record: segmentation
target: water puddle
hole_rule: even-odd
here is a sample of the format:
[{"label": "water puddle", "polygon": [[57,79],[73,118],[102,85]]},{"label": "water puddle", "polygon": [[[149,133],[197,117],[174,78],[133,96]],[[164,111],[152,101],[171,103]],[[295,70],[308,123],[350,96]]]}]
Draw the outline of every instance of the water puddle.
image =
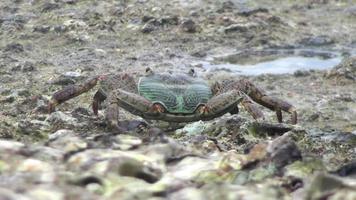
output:
[{"label": "water puddle", "polygon": [[289,74],[299,70],[322,70],[331,69],[342,61],[343,55],[338,52],[329,51],[307,50],[303,49],[297,50],[248,50],[225,55],[221,55],[210,57],[205,61],[201,62],[203,68],[208,71],[218,71],[222,70],[232,72],[237,74],[246,75],[275,74]]}]

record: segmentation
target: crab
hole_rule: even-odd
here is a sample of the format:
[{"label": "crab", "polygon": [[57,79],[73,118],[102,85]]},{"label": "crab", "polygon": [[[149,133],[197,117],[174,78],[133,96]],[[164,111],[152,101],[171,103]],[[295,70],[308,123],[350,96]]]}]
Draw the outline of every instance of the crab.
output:
[{"label": "crab", "polygon": [[258,107],[256,103],[275,111],[277,116],[278,122],[282,123],[282,111],[290,113],[292,125],[297,123],[297,113],[295,107],[289,103],[278,98],[269,96],[262,90],[246,79],[242,79],[238,80],[230,79],[220,81],[210,84],[205,80],[198,77],[193,69],[186,73],[156,73],[151,69],[147,67],[145,75],[136,80],[133,75],[123,72],[115,74],[102,75],[96,76],[79,85],[70,85],[54,93],[49,103],[48,107],[50,112],[54,111],[56,106],[64,102],[88,91],[93,88],[100,82],[100,87],[95,94],[93,98],[92,108],[95,115],[97,115],[102,102],[106,100],[107,104],[105,112],[105,117],[109,127],[119,131],[124,129],[118,125],[119,119],[120,107],[135,115],[139,116],[146,120],[160,120],[172,123],[177,123],[212,120],[227,113],[236,114],[239,112],[238,106],[240,103],[255,120],[264,119],[264,116]]}]

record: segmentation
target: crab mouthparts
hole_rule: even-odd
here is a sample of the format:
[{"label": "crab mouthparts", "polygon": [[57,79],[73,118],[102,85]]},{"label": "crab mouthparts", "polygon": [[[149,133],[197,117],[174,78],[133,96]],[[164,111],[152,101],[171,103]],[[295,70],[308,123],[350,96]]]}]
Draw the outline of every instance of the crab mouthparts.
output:
[{"label": "crab mouthparts", "polygon": [[208,106],[204,105],[203,105],[198,108],[198,112],[201,114],[206,114],[210,112],[210,108]]},{"label": "crab mouthparts", "polygon": [[157,113],[161,113],[165,112],[165,108],[161,105],[157,103],[155,103],[151,106],[150,111],[150,112]]}]

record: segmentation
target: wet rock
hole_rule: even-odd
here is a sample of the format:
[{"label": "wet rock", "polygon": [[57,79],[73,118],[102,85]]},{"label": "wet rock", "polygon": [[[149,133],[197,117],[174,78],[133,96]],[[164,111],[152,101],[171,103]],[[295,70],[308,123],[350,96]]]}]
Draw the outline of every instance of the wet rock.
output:
[{"label": "wet rock", "polygon": [[327,36],[322,35],[322,36],[309,37],[302,39],[300,43],[305,44],[303,45],[314,46],[319,46],[330,45],[334,43],[334,40],[331,38]]},{"label": "wet rock", "polygon": [[76,80],[70,77],[60,76],[56,78],[49,81],[50,84],[59,85],[68,85],[75,84],[76,82]]},{"label": "wet rock", "polygon": [[250,17],[248,16],[254,15],[258,13],[267,13],[270,11],[266,8],[242,8],[239,12],[238,10],[238,14],[245,17]]},{"label": "wet rock", "polygon": [[62,160],[64,158],[65,152],[63,149],[57,149],[46,146],[27,146],[25,150],[29,154],[31,155],[31,158],[45,161],[50,162],[58,162]]},{"label": "wet rock", "polygon": [[69,31],[68,33],[67,31],[67,35],[68,39],[67,37],[69,43],[76,42],[81,43],[85,43],[90,42],[92,38],[91,37],[86,31]]},{"label": "wet rock", "polygon": [[199,51],[191,52],[193,53],[189,54],[195,57],[202,58],[206,56],[207,56],[207,52],[203,50],[197,50]]},{"label": "wet rock", "polygon": [[348,57],[350,58],[345,58],[341,63],[333,68],[333,69],[326,73],[326,77],[330,79],[335,79],[336,81],[340,81],[340,83],[345,83],[345,81],[356,81],[356,57]]},{"label": "wet rock", "polygon": [[127,150],[134,149],[138,147],[142,144],[142,140],[140,138],[133,136],[127,135],[107,134],[101,134],[93,137],[96,143],[95,146],[96,148],[103,146],[106,148],[116,149],[123,150]]},{"label": "wet rock", "polygon": [[42,139],[47,137],[45,136],[47,136],[45,132],[48,130],[49,126],[49,124],[45,121],[35,120],[26,119],[19,121],[19,123],[17,125],[18,131],[22,134],[27,135],[33,137],[33,139]]},{"label": "wet rock", "polygon": [[2,153],[3,155],[3,153],[7,154],[11,154],[16,153],[21,151],[25,146],[24,144],[19,142],[7,140],[0,140],[0,150]]},{"label": "wet rock", "polygon": [[8,95],[10,96],[2,97],[0,99],[0,103],[12,103],[16,100],[15,96],[11,95]]},{"label": "wet rock", "polygon": [[36,68],[34,63],[27,61],[26,61],[22,63],[17,63],[11,70],[11,71],[15,71],[28,72],[36,71]]},{"label": "wet rock", "polygon": [[303,77],[310,76],[311,72],[310,74],[310,71],[302,70],[298,70],[296,71],[292,74],[296,77]]},{"label": "wet rock", "polygon": [[154,24],[150,21],[148,22],[141,28],[141,32],[144,33],[149,33],[155,30],[156,29]]},{"label": "wet rock", "polygon": [[356,178],[356,161],[352,161],[352,162],[346,164],[342,166],[336,170],[330,173],[334,174],[344,177],[351,177]]},{"label": "wet rock", "polygon": [[142,22],[145,23],[149,22],[150,21],[155,19],[156,18],[152,16],[148,16],[146,15],[142,17]]},{"label": "wet rock", "polygon": [[71,113],[71,114],[73,117],[78,118],[86,117],[91,115],[91,111],[89,109],[82,107],[78,107],[74,108],[72,112]]},{"label": "wet rock", "polygon": [[305,199],[309,200],[318,199],[327,199],[329,200],[336,199],[351,200],[356,198],[356,191],[355,180],[352,179],[340,178],[336,176],[325,174],[318,174],[313,179],[308,187],[306,197]]},{"label": "wet rock", "polygon": [[191,19],[185,19],[187,20],[183,20],[180,25],[180,29],[184,32],[190,33],[194,33],[198,31],[199,27],[198,29],[198,25],[196,25],[196,23]]},{"label": "wet rock", "polygon": [[143,180],[149,183],[153,183],[160,179],[162,175],[162,171],[159,166],[156,159],[151,157],[151,158],[138,153],[113,150],[91,149],[93,150],[88,150],[71,155],[68,159],[68,166],[73,170],[78,170],[80,171],[85,170],[94,174],[102,176],[105,174],[113,172],[117,175],[132,177]]},{"label": "wet rock", "polygon": [[53,10],[59,9],[60,8],[60,4],[56,3],[47,2],[45,3],[41,6],[42,8],[41,7],[41,12],[49,12]]},{"label": "wet rock", "polygon": [[178,25],[179,23],[179,17],[175,15],[171,16],[164,16],[159,19],[159,24],[162,25]]},{"label": "wet rock", "polygon": [[60,1],[67,4],[71,4],[72,5],[77,3],[79,1],[77,0],[62,0]]},{"label": "wet rock", "polygon": [[286,124],[275,123],[255,122],[247,122],[249,123],[245,123],[242,128],[246,130],[249,134],[260,137],[265,136],[275,136],[282,135],[287,132],[292,130],[293,128],[293,126]]},{"label": "wet rock", "polygon": [[14,191],[12,191],[8,189],[4,188],[0,188],[0,199],[9,200],[31,200],[30,198],[25,196],[21,194],[19,194]]},{"label": "wet rock", "polygon": [[82,139],[74,132],[70,130],[67,130],[63,129],[57,131],[49,136],[49,139],[47,143],[48,146],[54,148],[60,149],[66,152],[74,152],[82,150],[87,148],[88,146],[87,142],[86,142]]},{"label": "wet rock", "polygon": [[275,139],[268,145],[267,150],[272,161],[276,167],[280,169],[289,164],[295,161],[303,159],[302,158],[301,152],[299,149],[296,144],[293,140],[289,135],[288,133],[287,133],[282,136]]},{"label": "wet rock", "polygon": [[232,24],[224,28],[223,27],[223,31],[224,33],[241,32],[246,32],[251,29],[256,27],[256,24],[250,23],[248,24]]},{"label": "wet rock", "polygon": [[56,33],[63,33],[67,31],[68,29],[66,26],[62,25],[56,25],[53,27],[53,31]]},{"label": "wet rock", "polygon": [[24,46],[22,44],[18,43],[9,43],[11,44],[7,44],[4,49],[5,52],[18,53],[24,52]]},{"label": "wet rock", "polygon": [[235,8],[235,6],[233,2],[231,1],[224,1],[221,6],[217,11],[217,13],[230,12],[234,10]]},{"label": "wet rock", "polygon": [[35,26],[33,29],[34,32],[36,32],[44,34],[49,32],[51,28],[50,26],[46,25],[38,25],[40,26]]},{"label": "wet rock", "polygon": [[356,6],[351,6],[347,7],[344,11],[346,13],[352,16],[356,16]]},{"label": "wet rock", "polygon": [[317,159],[309,157],[307,157],[302,160],[295,161],[294,163],[287,165],[284,169],[284,175],[286,176],[297,177],[295,178],[305,179],[311,176],[316,173],[325,171],[326,169],[326,167],[321,159]]},{"label": "wet rock", "polygon": [[207,198],[205,194],[200,190],[196,188],[192,188],[188,187],[178,191],[170,195],[171,200],[172,199],[181,200],[206,200]]},{"label": "wet rock", "polygon": [[57,111],[52,113],[47,117],[46,122],[50,123],[52,125],[57,125],[61,124],[75,126],[73,127],[78,126],[78,121],[77,119],[70,116],[60,111]]},{"label": "wet rock", "polygon": [[177,135],[185,134],[190,136],[197,135],[201,135],[204,131],[206,127],[206,124],[204,122],[200,121],[192,123],[191,123],[185,126],[182,129],[178,129],[176,132]]},{"label": "wet rock", "polygon": [[57,189],[58,188],[52,188],[47,186],[47,187],[40,188],[42,187],[35,188],[27,192],[26,195],[32,199],[43,200],[50,200],[48,199],[55,200],[65,200],[65,194]]},{"label": "wet rock", "polygon": [[16,90],[16,92],[18,96],[29,97],[31,94],[29,90],[24,88]]},{"label": "wet rock", "polygon": [[79,29],[79,30],[83,29],[87,29],[88,27],[88,26],[84,21],[80,20],[75,20],[72,19],[65,21],[63,24],[66,30],[75,30]]}]

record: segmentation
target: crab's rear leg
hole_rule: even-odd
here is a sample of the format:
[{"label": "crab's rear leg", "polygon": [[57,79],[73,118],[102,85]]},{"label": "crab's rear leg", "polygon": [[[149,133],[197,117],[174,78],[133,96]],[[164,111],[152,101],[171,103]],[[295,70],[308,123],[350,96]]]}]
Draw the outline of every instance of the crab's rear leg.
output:
[{"label": "crab's rear leg", "polygon": [[248,113],[256,120],[260,119],[264,119],[264,115],[262,111],[258,108],[256,104],[249,96],[245,95],[242,101],[241,100],[241,104]]},{"label": "crab's rear leg", "polygon": [[150,101],[143,97],[137,94],[128,92],[120,89],[117,89],[111,93],[108,99],[108,105],[106,109],[105,115],[107,123],[110,129],[116,131],[123,132],[123,130],[118,124],[120,118],[119,115],[120,111],[119,110],[120,107],[126,110],[135,115],[141,116],[142,118],[146,114],[153,114],[151,115],[158,114],[164,112],[164,108],[158,104],[154,104]]},{"label": "crab's rear leg", "polygon": [[291,123],[296,125],[297,121],[297,113],[295,107],[289,103],[285,101],[278,98],[269,96],[261,89],[257,87],[249,81],[247,80],[242,80],[238,82],[238,87],[242,87],[240,89],[247,94],[256,102],[272,110],[276,111],[277,118],[279,122],[282,122],[282,110],[291,114]]},{"label": "crab's rear leg", "polygon": [[101,89],[99,89],[95,94],[93,98],[92,107],[92,109],[95,115],[98,115],[98,111],[100,106],[102,102],[106,100],[107,96],[105,92]]},{"label": "crab's rear leg", "polygon": [[53,94],[51,99],[48,104],[48,111],[50,112],[54,112],[57,105],[62,103],[77,96],[86,92],[95,87],[99,80],[101,80],[102,76],[98,76],[91,79],[90,79],[84,83],[79,85],[71,85],[67,86],[61,90],[56,92]]}]

